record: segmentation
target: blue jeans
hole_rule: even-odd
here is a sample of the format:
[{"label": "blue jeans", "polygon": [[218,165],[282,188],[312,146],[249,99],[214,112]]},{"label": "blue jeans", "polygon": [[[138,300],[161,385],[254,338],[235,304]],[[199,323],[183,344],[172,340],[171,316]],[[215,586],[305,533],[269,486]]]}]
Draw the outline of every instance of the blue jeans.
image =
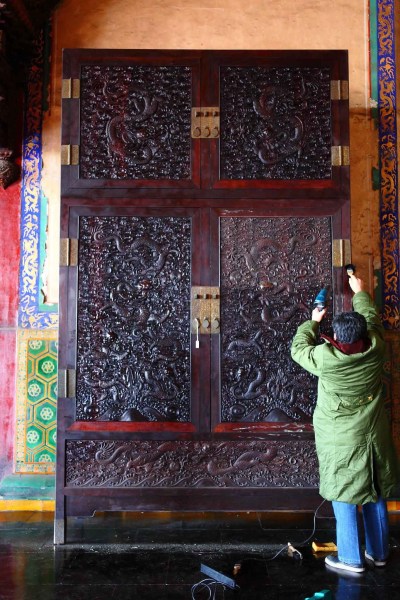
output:
[{"label": "blue jeans", "polygon": [[[357,505],[334,501],[332,503],[336,519],[336,526],[338,557],[341,562],[359,566],[363,564],[364,558],[361,551],[359,515]],[[362,511],[364,524],[366,548],[366,552],[376,560],[385,560],[388,555],[389,543],[388,545],[389,531],[388,515],[386,501],[380,497],[376,503],[367,503],[362,506]]]}]

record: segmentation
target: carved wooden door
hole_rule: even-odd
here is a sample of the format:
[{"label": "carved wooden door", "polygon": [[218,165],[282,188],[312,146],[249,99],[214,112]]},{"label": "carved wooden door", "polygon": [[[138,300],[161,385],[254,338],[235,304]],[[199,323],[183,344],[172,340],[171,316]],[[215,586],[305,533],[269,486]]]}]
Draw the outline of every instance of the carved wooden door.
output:
[{"label": "carved wooden door", "polygon": [[214,412],[214,425],[217,431],[252,431],[255,424],[257,431],[275,429],[290,429],[290,424],[298,427],[310,422],[316,399],[316,380],[293,362],[290,356],[291,341],[299,324],[309,318],[314,299],[321,287],[328,287],[332,293],[331,223],[328,217],[288,217],[230,216],[227,210],[218,216],[220,236],[220,253],[219,264],[221,304],[221,333],[218,346],[218,362],[214,365],[219,374],[220,401]]},{"label": "carved wooden door", "polygon": [[96,190],[108,189],[113,197],[140,194],[141,198],[155,198],[155,190],[162,190],[164,201],[168,198],[189,198],[213,199],[240,198],[272,198],[335,201],[341,203],[348,198],[349,186],[348,68],[346,51],[274,51],[164,52],[109,50],[65,50],[64,54],[62,158],[62,195],[93,195]]},{"label": "carved wooden door", "polygon": [[59,386],[56,542],[65,542],[66,517],[101,510],[259,510],[309,506],[317,497],[318,475],[311,420],[316,398],[316,380],[290,361],[290,343],[298,324],[309,316],[313,300],[321,287],[328,287],[331,294],[329,316],[347,306],[343,286],[344,251],[349,234],[348,165],[333,162],[334,148],[347,144],[346,99],[331,93],[345,69],[344,53],[280,53],[67,51],[64,58],[63,152],[62,183]]},{"label": "carved wooden door", "polygon": [[252,190],[260,190],[262,197],[323,198],[345,198],[348,183],[347,154],[348,142],[348,121],[339,114],[347,111],[347,52],[227,52],[209,53],[208,67],[211,84],[207,89],[207,105],[220,107],[220,130],[219,143],[210,144],[211,162],[209,185],[215,190],[225,189],[245,191],[246,195]]}]

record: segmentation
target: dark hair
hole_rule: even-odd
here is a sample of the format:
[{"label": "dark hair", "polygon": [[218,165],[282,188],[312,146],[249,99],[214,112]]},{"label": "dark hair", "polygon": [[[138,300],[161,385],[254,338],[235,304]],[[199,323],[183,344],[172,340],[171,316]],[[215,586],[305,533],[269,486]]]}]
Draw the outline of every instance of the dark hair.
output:
[{"label": "dark hair", "polygon": [[352,343],[367,337],[367,323],[365,317],[359,313],[353,311],[351,312],[343,312],[334,317],[332,324],[333,330],[336,335],[337,341],[341,343]]}]

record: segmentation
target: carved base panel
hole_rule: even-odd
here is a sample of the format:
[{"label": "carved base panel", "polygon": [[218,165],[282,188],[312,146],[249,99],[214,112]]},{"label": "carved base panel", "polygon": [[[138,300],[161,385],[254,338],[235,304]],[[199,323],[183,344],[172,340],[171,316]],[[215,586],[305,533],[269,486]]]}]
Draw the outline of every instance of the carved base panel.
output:
[{"label": "carved base panel", "polygon": [[318,486],[318,466],[314,440],[295,440],[233,441],[127,441],[70,440],[66,442],[66,485],[70,487],[87,488],[91,487],[114,488],[169,488],[173,487],[188,488],[232,488],[311,487]]}]

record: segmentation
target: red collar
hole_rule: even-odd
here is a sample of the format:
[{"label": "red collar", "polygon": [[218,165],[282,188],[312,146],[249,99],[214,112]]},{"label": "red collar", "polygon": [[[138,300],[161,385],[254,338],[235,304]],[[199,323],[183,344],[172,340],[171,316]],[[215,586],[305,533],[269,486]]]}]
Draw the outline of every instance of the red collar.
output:
[{"label": "red collar", "polygon": [[335,340],[324,334],[321,334],[321,338],[325,339],[327,341],[336,348],[345,354],[350,355],[364,352],[370,347],[371,343],[369,339],[364,338],[352,343],[341,343]]}]

